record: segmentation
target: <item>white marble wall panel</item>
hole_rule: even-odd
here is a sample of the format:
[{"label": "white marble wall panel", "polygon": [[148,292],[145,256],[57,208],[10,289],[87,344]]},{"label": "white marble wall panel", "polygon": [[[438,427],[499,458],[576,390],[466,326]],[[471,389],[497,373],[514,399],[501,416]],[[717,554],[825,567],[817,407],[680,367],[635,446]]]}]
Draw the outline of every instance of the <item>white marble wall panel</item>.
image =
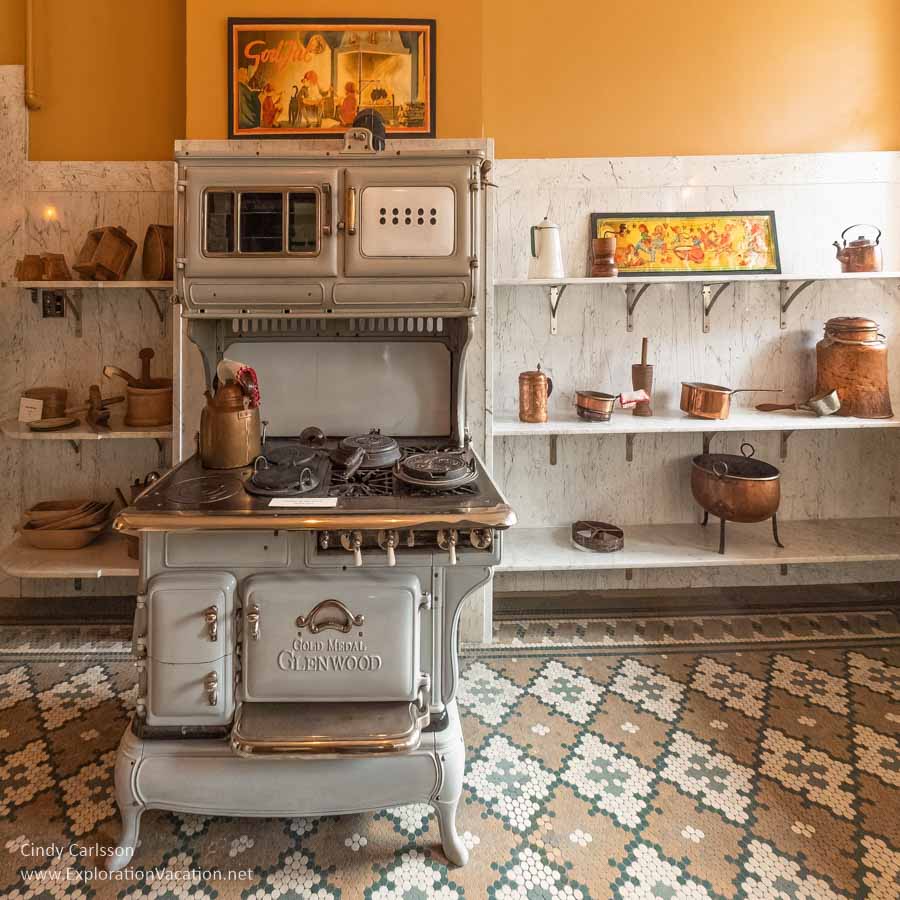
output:
[{"label": "white marble wall panel", "polygon": [[[780,330],[777,284],[737,284],[725,290],[713,310],[710,333],[703,334],[700,285],[653,285],[636,306],[634,332],[627,332],[623,288],[568,286],[560,304],[558,335],[550,336],[548,300],[542,289],[496,287],[493,311],[493,411],[516,415],[518,373],[541,363],[555,381],[550,414],[571,411],[576,388],[616,392],[630,387],[630,367],[639,358],[641,337],[648,336],[655,373],[654,407],[677,409],[681,380],[702,380],[736,387],[778,387],[786,401],[806,399],[815,387],[815,347],[828,317],[865,314],[879,322],[891,342],[890,385],[900,412],[900,292],[896,281],[817,283],[801,295],[788,311],[788,330]],[[568,273],[586,275],[589,212],[775,209],[784,273],[838,272],[831,243],[848,224],[873,221],[884,229],[885,270],[900,269],[900,153],[866,153],[799,156],[645,159],[502,160],[497,163],[496,279],[517,278],[527,275],[528,227],[547,215],[560,225]],[[689,488],[690,457],[701,451],[701,435],[641,435],[635,439],[633,463],[625,462],[625,436],[559,438],[557,467],[549,466],[549,440],[515,437],[494,439],[494,471],[524,526],[561,525],[583,516],[628,524],[696,521],[698,512]],[[778,465],[783,472],[781,516],[786,519],[897,515],[900,486],[900,434],[887,431],[793,434],[786,461],[780,461],[778,433],[718,435],[712,449],[735,453],[745,438],[757,445],[757,455]],[[627,583],[623,573],[504,575],[497,580],[498,590],[550,590],[814,582],[870,577],[856,567],[792,567],[787,580],[774,569],[666,570],[638,573]],[[780,395],[737,394],[735,406],[751,406]],[[898,577],[898,566],[878,566],[880,577]]]},{"label": "white marble wall panel", "polygon": [[[27,121],[22,99],[24,87],[23,70],[18,66],[0,66],[0,281],[9,280],[13,275],[15,260],[23,253],[24,241],[23,219],[24,215],[23,171],[27,148]],[[9,288],[0,288],[0,364],[3,376],[0,380],[0,417],[9,418],[16,411],[24,382],[23,368],[24,336],[19,292]],[[0,488],[0,502],[6,508],[19,509],[22,479],[21,456],[18,448],[7,441],[0,441],[0,462],[4,475]],[[6,515],[0,518],[0,546],[5,546],[14,536],[15,517]],[[0,575],[0,596],[15,596],[18,592],[18,581]]]}]

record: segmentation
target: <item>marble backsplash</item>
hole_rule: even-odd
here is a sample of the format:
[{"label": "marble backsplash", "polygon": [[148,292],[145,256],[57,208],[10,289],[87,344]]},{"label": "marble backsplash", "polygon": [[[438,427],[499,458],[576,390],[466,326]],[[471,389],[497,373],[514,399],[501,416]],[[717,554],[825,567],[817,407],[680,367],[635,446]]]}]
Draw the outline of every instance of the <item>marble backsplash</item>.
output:
[{"label": "marble backsplash", "polygon": [[[633,332],[627,332],[623,287],[568,286],[560,304],[557,335],[551,335],[547,296],[540,287],[495,287],[493,317],[493,414],[516,416],[518,373],[539,363],[555,379],[550,414],[571,413],[576,388],[615,392],[631,388],[631,364],[639,361],[641,337],[649,337],[656,410],[677,410],[681,380],[700,380],[737,387],[780,387],[782,395],[737,394],[732,404],[746,407],[768,400],[803,400],[815,391],[815,347],[828,317],[863,314],[877,321],[892,343],[900,333],[899,281],[815,283],[795,300],[787,314],[788,329],[780,329],[778,287],[774,284],[735,284],[725,290],[713,308],[709,333],[703,333],[700,285],[652,285],[636,306]],[[831,244],[848,224],[872,221],[883,228],[884,270],[900,270],[900,152],[796,156],[623,159],[505,160],[497,161],[496,280],[526,277],[529,251],[528,229],[546,214],[560,226],[567,270],[572,276],[585,276],[590,212],[773,209],[776,215],[783,272],[809,274],[840,271]],[[493,470],[524,526],[563,525],[583,516],[622,524],[692,522],[698,515],[689,487],[690,457],[701,451],[701,435],[660,434],[636,437],[633,462],[626,462],[624,435],[559,437],[557,466],[550,466],[548,438],[502,437],[493,439]],[[789,519],[900,515],[900,432],[795,433],[789,440],[787,460],[781,461],[778,433],[726,434],[714,438],[713,450],[736,453],[743,439],[752,441],[759,457],[777,464],[783,473],[780,518]],[[626,584],[623,573],[499,575],[496,590],[553,590],[766,583],[900,577],[900,565],[871,567],[792,567],[787,579],[775,569],[659,570],[638,573]],[[890,383],[896,409],[900,409],[900,352],[891,350]]]}]

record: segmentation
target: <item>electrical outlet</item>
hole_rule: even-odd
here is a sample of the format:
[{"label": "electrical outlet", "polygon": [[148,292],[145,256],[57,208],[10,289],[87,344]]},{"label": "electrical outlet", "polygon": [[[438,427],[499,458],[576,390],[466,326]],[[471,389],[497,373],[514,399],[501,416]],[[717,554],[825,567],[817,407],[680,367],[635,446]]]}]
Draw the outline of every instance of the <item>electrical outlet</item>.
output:
[{"label": "electrical outlet", "polygon": [[66,313],[65,294],[60,291],[52,291],[44,290],[42,293],[42,314],[43,318],[60,318],[65,317]]}]

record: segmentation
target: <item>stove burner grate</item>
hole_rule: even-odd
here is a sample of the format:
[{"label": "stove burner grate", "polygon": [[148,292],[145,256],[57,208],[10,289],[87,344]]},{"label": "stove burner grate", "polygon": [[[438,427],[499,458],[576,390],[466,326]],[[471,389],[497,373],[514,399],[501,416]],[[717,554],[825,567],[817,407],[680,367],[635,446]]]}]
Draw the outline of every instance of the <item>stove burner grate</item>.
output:
[{"label": "stove burner grate", "polygon": [[175,503],[189,505],[208,505],[223,501],[237,494],[243,490],[243,484],[240,478],[229,475],[206,475],[176,482],[165,489],[164,494],[165,498]]}]

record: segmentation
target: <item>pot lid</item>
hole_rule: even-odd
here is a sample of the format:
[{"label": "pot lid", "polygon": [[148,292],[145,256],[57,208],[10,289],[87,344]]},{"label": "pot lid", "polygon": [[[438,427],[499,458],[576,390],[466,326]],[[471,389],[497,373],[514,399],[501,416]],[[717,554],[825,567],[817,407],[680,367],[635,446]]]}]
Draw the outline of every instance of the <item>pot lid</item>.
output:
[{"label": "pot lid", "polygon": [[550,229],[557,229],[558,231],[559,226],[549,221],[548,217],[545,216],[542,221],[537,225],[533,227],[539,230]]},{"label": "pot lid", "polygon": [[878,243],[861,235],[856,239],[848,242],[847,246],[853,248],[872,247]]},{"label": "pot lid", "polygon": [[527,378],[533,378],[540,377],[545,378],[547,377],[546,373],[542,371],[541,364],[538,362],[536,369],[522,372],[518,375],[520,379]]},{"label": "pot lid", "polygon": [[875,321],[865,317],[835,317],[826,321],[825,326],[826,331],[838,332],[847,331],[871,331],[877,333],[879,326]]},{"label": "pot lid", "polygon": [[362,450],[365,455],[358,468],[375,468],[393,465],[400,457],[401,453],[397,440],[387,435],[382,435],[379,429],[374,429],[367,434],[344,437],[332,454],[332,459],[337,465],[347,466],[357,450]]}]

